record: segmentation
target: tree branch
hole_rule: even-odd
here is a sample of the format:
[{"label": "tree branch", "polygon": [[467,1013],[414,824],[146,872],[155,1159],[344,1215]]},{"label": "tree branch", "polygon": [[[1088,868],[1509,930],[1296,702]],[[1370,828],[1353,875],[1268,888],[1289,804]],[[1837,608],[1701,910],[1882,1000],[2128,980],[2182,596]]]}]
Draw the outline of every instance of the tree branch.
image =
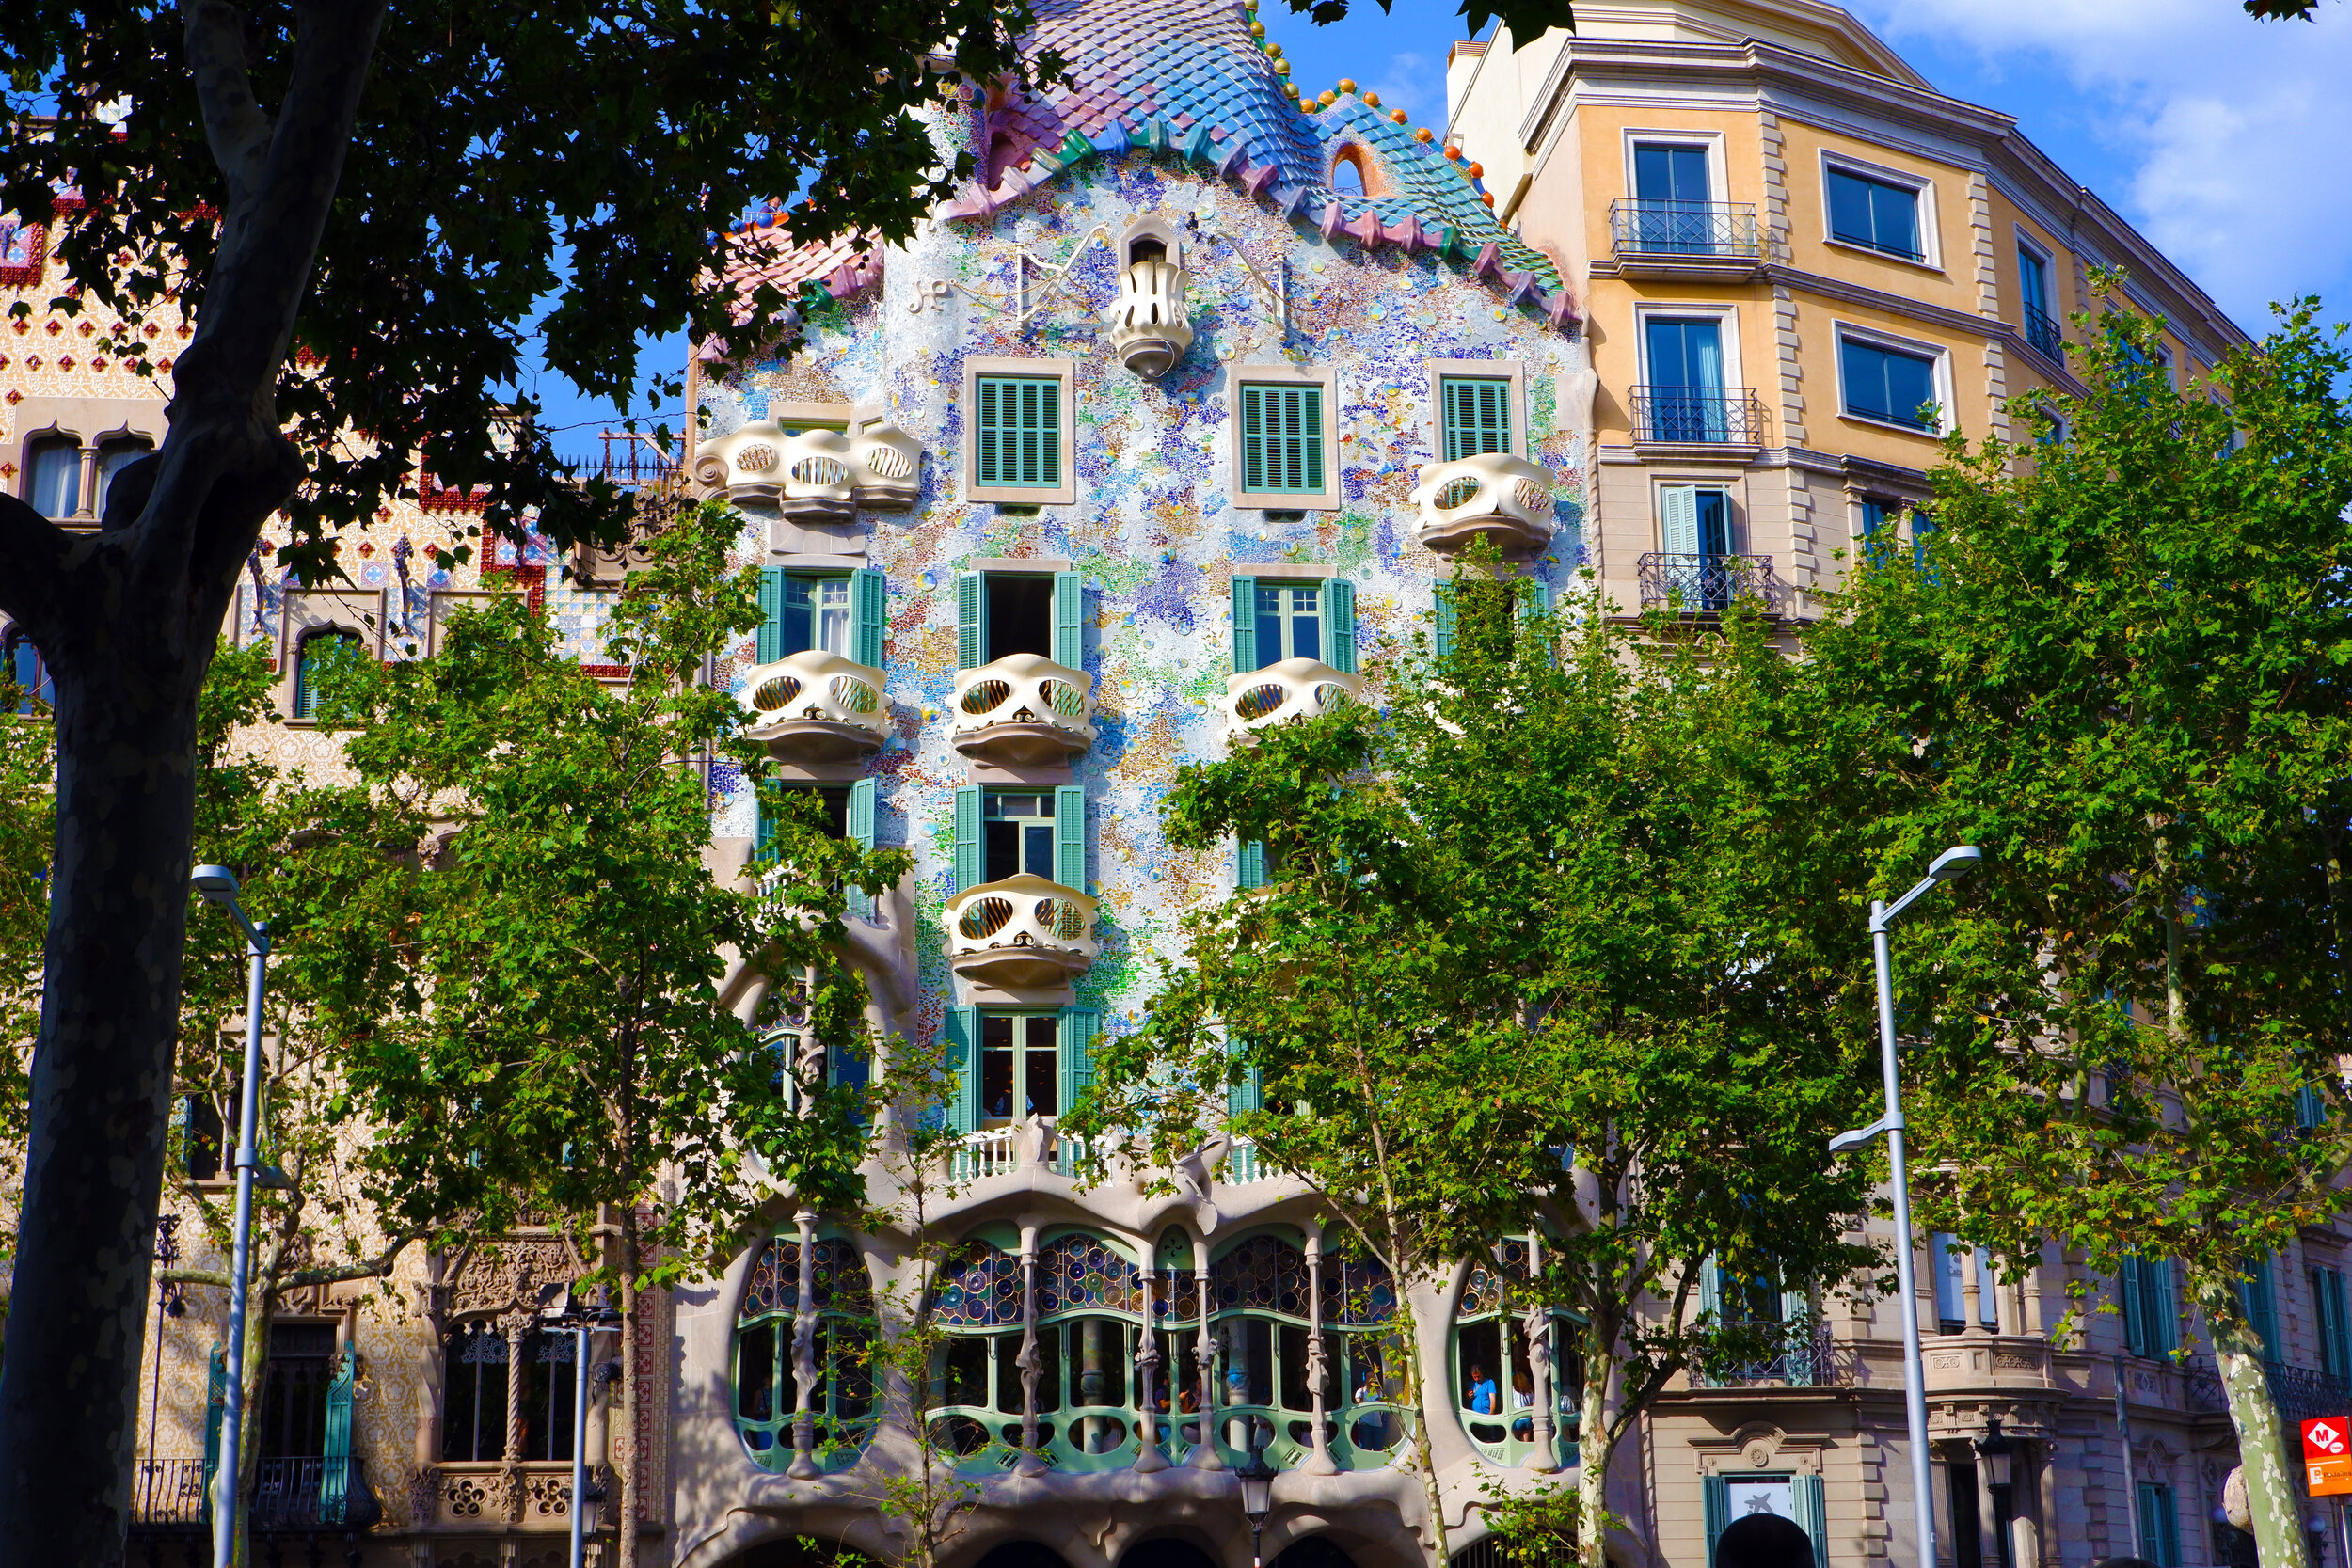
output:
[{"label": "tree branch", "polygon": [[0,491],[0,609],[22,626],[55,663],[76,607],[67,601],[70,582],[67,559],[76,541],[20,498]]},{"label": "tree branch", "polygon": [[297,1270],[283,1282],[280,1289],[343,1282],[357,1279],[388,1276],[401,1252],[428,1234],[424,1227],[415,1227],[394,1238],[384,1250],[372,1259],[350,1264]]},{"label": "tree branch", "polygon": [[184,43],[209,146],[228,182],[230,205],[247,206],[259,196],[274,129],[253,94],[244,46],[245,14],[226,0],[186,0],[183,7]]}]

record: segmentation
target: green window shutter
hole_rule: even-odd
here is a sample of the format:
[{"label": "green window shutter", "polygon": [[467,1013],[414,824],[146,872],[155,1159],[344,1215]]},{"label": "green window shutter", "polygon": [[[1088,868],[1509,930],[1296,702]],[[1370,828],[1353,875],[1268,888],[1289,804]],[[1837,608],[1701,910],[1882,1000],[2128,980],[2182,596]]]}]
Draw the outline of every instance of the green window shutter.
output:
[{"label": "green window shutter", "polygon": [[1532,579],[1521,578],[1515,583],[1515,609],[1518,618],[1523,622],[1537,619],[1550,612],[1551,605],[1550,591],[1545,584]]},{"label": "green window shutter", "polygon": [[205,1425],[203,1475],[204,1481],[204,1516],[209,1522],[214,1483],[219,1464],[226,1398],[225,1348],[216,1346],[210,1356]]},{"label": "green window shutter", "polygon": [[1072,573],[1056,573],[1054,582],[1054,661],[1073,670],[1083,670],[1084,589],[1081,574]]},{"label": "green window shutter", "polygon": [[956,786],[953,795],[953,861],[955,892],[960,894],[982,883],[984,870],[981,820],[982,792],[978,785]]},{"label": "green window shutter", "polygon": [[949,1006],[945,1021],[946,1047],[945,1064],[948,1075],[947,1095],[947,1126],[952,1132],[969,1133],[978,1126],[980,1064],[978,1043],[980,1036],[979,1010],[975,1006]]},{"label": "green window shutter", "polygon": [[983,639],[986,590],[984,574],[966,572],[957,574],[956,584],[958,621],[958,669],[976,669],[985,662]]},{"label": "green window shutter", "polygon": [[2297,1127],[2305,1131],[2314,1130],[2325,1124],[2327,1117],[2325,1097],[2314,1085],[2306,1084],[2297,1089],[2296,1106],[2296,1117]]},{"label": "green window shutter", "polygon": [[2119,1309],[2123,1322],[2127,1351],[2135,1356],[2146,1356],[2153,1354],[2148,1343],[2149,1312],[2144,1298],[2143,1265],[2138,1259],[2126,1257],[2122,1262],[2117,1278],[2119,1289]]},{"label": "green window shutter", "polygon": [[1820,1474],[1798,1474],[1791,1479],[1792,1507],[1796,1522],[1806,1533],[1812,1544],[1815,1568],[1828,1568],[1828,1528],[1823,1481]]},{"label": "green window shutter", "polygon": [[1445,460],[1449,462],[1485,453],[1510,454],[1513,451],[1510,412],[1511,382],[1506,379],[1451,377],[1442,379],[1443,440]]},{"label": "green window shutter", "polygon": [[294,718],[306,719],[311,717],[315,705],[315,694],[312,687],[311,657],[308,640],[296,644],[294,654],[292,707]]},{"label": "green window shutter", "polygon": [[1057,785],[1055,796],[1056,850],[1056,881],[1081,894],[1086,891],[1086,838],[1087,806],[1084,787],[1080,785]]},{"label": "green window shutter", "polygon": [[1058,1012],[1057,1049],[1061,1080],[1061,1108],[1066,1115],[1082,1093],[1093,1086],[1093,1041],[1101,1030],[1101,1012],[1095,1008],[1065,1007]]},{"label": "green window shutter", "polygon": [[2323,1325],[2323,1355],[2328,1372],[2340,1379],[2352,1378],[2352,1314],[2349,1314],[2344,1273],[2336,1269],[2317,1270]]},{"label": "green window shutter", "polygon": [[977,430],[978,483],[983,486],[1016,488],[1052,487],[1059,484],[1061,409],[1059,377],[981,376],[977,378],[978,420]]},{"label": "green window shutter", "polygon": [[1256,609],[1257,580],[1254,577],[1234,576],[1232,579],[1232,601],[1233,623],[1233,669],[1235,673],[1250,673],[1262,667],[1258,655],[1256,630]]},{"label": "green window shutter", "polygon": [[1435,615],[1433,640],[1434,654],[1441,658],[1452,653],[1456,633],[1456,607],[1454,582],[1446,581],[1436,585]]},{"label": "green window shutter", "polygon": [[851,602],[853,627],[852,657],[855,662],[880,671],[883,664],[886,626],[886,581],[882,572],[862,567],[851,574]]},{"label": "green window shutter", "polygon": [[1263,841],[1247,841],[1237,844],[1235,857],[1235,885],[1240,891],[1266,886],[1267,875],[1265,847]]},{"label": "green window shutter", "polygon": [[766,664],[782,658],[786,574],[781,568],[765,567],[761,570],[758,587],[758,604],[761,619],[757,633],[756,662]]},{"label": "green window shutter", "polygon": [[1662,551],[1667,554],[1696,555],[1699,551],[1696,485],[1667,485],[1661,488]]},{"label": "green window shutter", "polygon": [[1711,1254],[1700,1265],[1700,1301],[1703,1311],[1709,1315],[1719,1326],[1724,1311],[1721,1286],[1721,1269]]},{"label": "green window shutter", "polygon": [[1318,592],[1318,612],[1321,622],[1325,664],[1346,674],[1358,673],[1358,651],[1354,589],[1352,583],[1339,578],[1326,578]]},{"label": "green window shutter", "polygon": [[319,1506],[322,1522],[339,1525],[343,1519],[347,1499],[352,1453],[353,1390],[356,1374],[357,1352],[347,1349],[338,1354],[327,1392]]},{"label": "green window shutter", "polygon": [[[1261,1069],[1255,1063],[1244,1065],[1239,1081],[1229,1084],[1227,1107],[1229,1115],[1239,1115],[1263,1109],[1263,1085]],[[1244,1055],[1248,1048],[1246,1042],[1228,1037],[1228,1055],[1238,1057]]]},{"label": "green window shutter", "polygon": [[2283,1363],[2270,1266],[2266,1259],[2249,1259],[2247,1265],[2251,1276],[2240,1285],[2241,1299],[2248,1324],[2262,1341],[2264,1361],[2273,1363]]},{"label": "green window shutter", "polygon": [[1320,386],[1245,385],[1242,389],[1244,461],[1243,490],[1275,494],[1317,494],[1324,489],[1325,456]]},{"label": "green window shutter", "polygon": [[2151,1355],[2167,1355],[2177,1348],[2179,1341],[2179,1311],[2174,1261],[2168,1258],[2143,1262],[2143,1296],[2150,1321]]},{"label": "green window shutter", "polygon": [[[847,805],[846,836],[863,851],[869,853],[875,848],[878,781],[870,777],[855,781],[850,787]],[[847,890],[847,913],[852,917],[870,920],[874,917],[874,895],[855,887]]]},{"label": "green window shutter", "polygon": [[2138,1488],[2141,1556],[2160,1568],[2179,1568],[2177,1520],[2174,1516],[2172,1488],[2162,1483],[2139,1482]]},{"label": "green window shutter", "polygon": [[770,798],[774,786],[771,780],[754,778],[755,805],[755,857],[756,862],[764,862],[772,854],[775,832],[775,819]]},{"label": "green window shutter", "polygon": [[[1706,1477],[1703,1483],[1708,1568],[1715,1568],[1718,1540],[1731,1523],[1727,1478],[1721,1476]],[[1711,1262],[1708,1271],[1711,1275]]]}]

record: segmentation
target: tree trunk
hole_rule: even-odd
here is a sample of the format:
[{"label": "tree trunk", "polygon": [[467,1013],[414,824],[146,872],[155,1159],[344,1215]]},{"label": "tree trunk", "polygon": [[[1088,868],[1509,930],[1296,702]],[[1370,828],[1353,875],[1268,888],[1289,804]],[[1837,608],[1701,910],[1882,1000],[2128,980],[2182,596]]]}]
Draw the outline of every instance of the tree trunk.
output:
[{"label": "tree trunk", "polygon": [[619,1568],[635,1568],[637,1554],[637,1524],[640,1509],[641,1467],[637,1338],[640,1293],[635,1283],[638,1267],[638,1222],[634,1203],[621,1205],[618,1267],[621,1314],[622,1431],[620,1441],[612,1445],[611,1451],[618,1472],[620,1517],[616,1534],[615,1560]]},{"label": "tree trunk", "polygon": [[2198,1283],[2197,1294],[2215,1344],[2217,1364],[2239,1449],[2252,1527],[2262,1568],[2312,1568],[2299,1502],[2300,1492],[2288,1459],[2283,1424],[2271,1395],[2264,1367],[2265,1348],[2243,1321],[2230,1283]]},{"label": "tree trunk", "polygon": [[[249,1297],[242,1381],[242,1410],[238,1451],[239,1497],[235,1499],[236,1528],[233,1543],[232,1568],[248,1568],[252,1561],[252,1504],[259,1483],[258,1456],[262,1426],[259,1417],[275,1303],[268,1292],[256,1291]],[[266,1280],[270,1275],[256,1259],[254,1272],[257,1280]]]},{"label": "tree trunk", "polygon": [[[190,0],[183,9],[186,61],[226,187],[219,238],[196,334],[176,363],[169,430],[161,450],[113,481],[99,537],[70,537],[14,497],[0,497],[0,607],[20,623],[54,671],[58,766],[57,834],[11,1313],[0,1376],[0,1568],[108,1568],[123,1560],[137,1429],[136,1408],[187,914],[197,698],[239,569],[264,522],[302,479],[300,457],[279,430],[273,396],[337,187],[386,0],[298,8],[294,65],[275,118],[261,111],[245,64],[244,14],[218,0]],[[87,193],[103,214],[108,193]]]},{"label": "tree trunk", "polygon": [[1613,1445],[1608,1441],[1607,1391],[1614,1362],[1614,1332],[1601,1326],[1601,1315],[1596,1313],[1585,1328],[1583,1354],[1584,1384],[1581,1392],[1578,1443],[1578,1558],[1581,1568],[1606,1568],[1606,1478]]}]

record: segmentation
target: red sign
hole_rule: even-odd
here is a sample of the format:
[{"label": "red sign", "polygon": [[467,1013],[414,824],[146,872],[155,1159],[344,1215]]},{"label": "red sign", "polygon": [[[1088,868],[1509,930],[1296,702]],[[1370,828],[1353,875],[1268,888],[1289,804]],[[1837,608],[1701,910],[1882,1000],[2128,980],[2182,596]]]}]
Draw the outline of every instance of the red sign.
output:
[{"label": "red sign", "polygon": [[2314,1497],[2352,1495],[2352,1417],[2338,1416],[2306,1420],[2301,1423],[2308,1496]]}]

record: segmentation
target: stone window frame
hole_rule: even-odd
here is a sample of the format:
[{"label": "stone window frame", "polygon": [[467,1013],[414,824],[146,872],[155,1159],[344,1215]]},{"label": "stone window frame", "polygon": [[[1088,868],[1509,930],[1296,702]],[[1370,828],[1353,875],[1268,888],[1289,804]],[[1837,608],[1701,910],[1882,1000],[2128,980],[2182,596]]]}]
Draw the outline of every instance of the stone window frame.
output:
[{"label": "stone window frame", "polygon": [[[1229,372],[1229,506],[1235,511],[1281,512],[1338,511],[1342,504],[1342,463],[1338,424],[1339,404],[1336,368],[1329,366],[1303,366],[1286,362],[1235,364]],[[1247,492],[1244,488],[1244,444],[1242,425],[1242,389],[1245,385],[1313,386],[1321,389],[1325,484],[1315,492]]]}]

